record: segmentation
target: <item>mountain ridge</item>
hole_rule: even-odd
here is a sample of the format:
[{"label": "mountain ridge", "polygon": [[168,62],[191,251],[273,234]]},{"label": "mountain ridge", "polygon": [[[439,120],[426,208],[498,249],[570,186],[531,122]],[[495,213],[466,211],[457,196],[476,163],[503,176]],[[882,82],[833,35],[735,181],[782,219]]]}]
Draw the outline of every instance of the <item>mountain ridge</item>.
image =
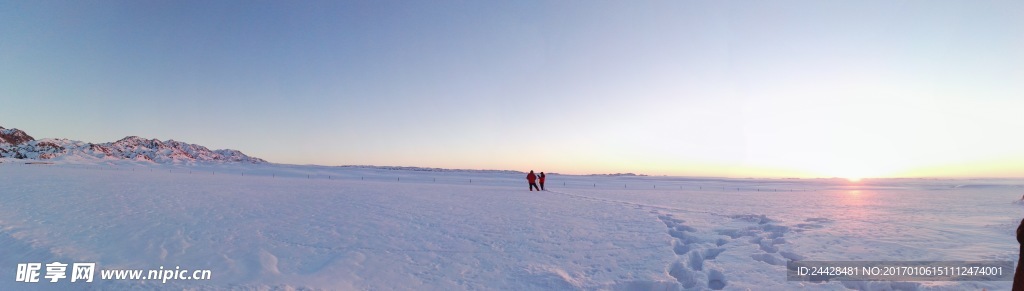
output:
[{"label": "mountain ridge", "polygon": [[164,141],[157,139],[149,139],[136,136],[128,136],[117,141],[102,143],[90,143],[60,138],[48,138],[37,140],[21,130],[14,128],[9,129],[0,127],[0,158],[28,159],[37,160],[72,159],[107,159],[145,161],[163,164],[214,163],[218,162],[263,164],[268,162],[260,158],[249,156],[237,150],[229,149],[211,150],[201,145],[177,141],[171,139]]}]

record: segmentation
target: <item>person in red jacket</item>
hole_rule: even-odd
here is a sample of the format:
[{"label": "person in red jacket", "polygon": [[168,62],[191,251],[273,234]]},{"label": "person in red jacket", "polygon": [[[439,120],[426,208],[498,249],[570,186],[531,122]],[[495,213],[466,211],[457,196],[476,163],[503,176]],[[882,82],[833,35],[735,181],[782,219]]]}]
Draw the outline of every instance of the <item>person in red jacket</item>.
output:
[{"label": "person in red jacket", "polygon": [[531,170],[526,177],[529,183],[530,189],[531,192],[536,187],[539,192],[540,190],[540,189],[535,182],[537,177],[534,172],[534,171]]},{"label": "person in red jacket", "polygon": [[1012,291],[1024,291],[1024,220],[1023,218],[1016,231],[1016,238],[1020,246],[1019,254],[1019,258],[1015,272],[1012,287]]},{"label": "person in red jacket", "polygon": [[544,186],[546,175],[543,173],[545,172],[541,172],[538,177],[540,189],[542,191],[544,190]]}]

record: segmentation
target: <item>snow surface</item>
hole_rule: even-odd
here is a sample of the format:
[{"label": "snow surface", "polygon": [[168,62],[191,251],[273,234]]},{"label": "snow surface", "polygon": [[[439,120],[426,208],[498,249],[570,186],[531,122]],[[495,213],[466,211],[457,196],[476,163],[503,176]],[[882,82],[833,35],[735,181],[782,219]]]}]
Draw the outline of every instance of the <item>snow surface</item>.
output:
[{"label": "snow surface", "polygon": [[[111,161],[101,164],[62,163],[26,165],[23,160],[0,159],[0,275],[0,290],[71,289],[172,289],[479,290],[677,290],[681,289],[770,290],[978,290],[1009,290],[1011,282],[787,282],[784,264],[788,260],[1016,260],[1018,247],[1013,234],[1024,212],[1022,180],[870,180],[854,185],[841,180],[784,180],[548,175],[547,192],[529,192],[520,173],[491,171],[436,171],[383,168],[304,166],[264,164],[158,165],[146,162]],[[13,279],[18,262],[97,262],[99,269],[135,269],[180,268],[213,270],[212,281],[102,281],[91,283],[16,283]]]}]

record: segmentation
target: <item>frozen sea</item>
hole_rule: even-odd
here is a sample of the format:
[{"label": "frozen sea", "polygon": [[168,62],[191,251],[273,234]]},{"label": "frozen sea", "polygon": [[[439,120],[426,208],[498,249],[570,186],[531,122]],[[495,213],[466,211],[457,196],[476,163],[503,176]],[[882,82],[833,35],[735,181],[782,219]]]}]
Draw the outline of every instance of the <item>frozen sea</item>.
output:
[{"label": "frozen sea", "polygon": [[[0,170],[0,290],[148,290],[662,290],[1010,290],[1011,281],[928,282],[787,282],[785,262],[792,261],[1017,261],[1018,245],[1013,234],[1024,213],[1024,181],[999,179],[904,179],[866,180],[856,183],[838,179],[746,179],[548,175],[547,192],[528,192],[523,174],[503,172],[393,170],[382,168],[278,165],[161,165],[125,163],[28,165],[19,160],[3,160]],[[98,270],[94,282],[15,282],[18,263],[95,262]],[[211,280],[102,280],[99,269],[210,269]]]}]

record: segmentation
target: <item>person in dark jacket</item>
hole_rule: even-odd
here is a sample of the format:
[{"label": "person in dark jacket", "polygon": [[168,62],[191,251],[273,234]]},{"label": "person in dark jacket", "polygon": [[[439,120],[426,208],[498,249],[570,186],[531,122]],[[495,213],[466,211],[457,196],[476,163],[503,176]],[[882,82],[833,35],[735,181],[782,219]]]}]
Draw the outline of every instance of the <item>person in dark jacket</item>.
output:
[{"label": "person in dark jacket", "polygon": [[1024,266],[1021,265],[1024,264],[1024,218],[1021,222],[1016,231],[1016,238],[1020,246],[1019,254],[1019,258],[1015,272],[1013,281],[1012,290],[1015,291],[1024,291]]},{"label": "person in dark jacket", "polygon": [[539,192],[540,190],[541,189],[537,186],[536,181],[537,177],[535,173],[531,170],[526,177],[529,183],[530,189],[530,191],[533,191],[535,187]]},{"label": "person in dark jacket", "polygon": [[541,172],[538,177],[540,189],[542,192],[544,189],[544,185],[546,176],[544,172]]}]

